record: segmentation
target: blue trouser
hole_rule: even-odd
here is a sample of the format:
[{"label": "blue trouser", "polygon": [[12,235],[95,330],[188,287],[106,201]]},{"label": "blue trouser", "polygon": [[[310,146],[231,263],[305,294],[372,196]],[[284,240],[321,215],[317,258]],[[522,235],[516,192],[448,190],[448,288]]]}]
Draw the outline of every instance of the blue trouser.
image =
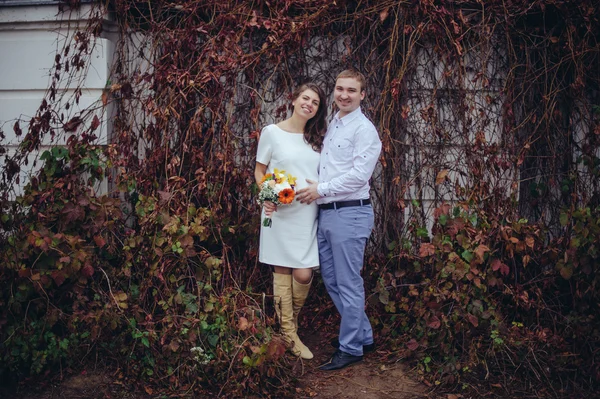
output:
[{"label": "blue trouser", "polygon": [[365,312],[365,297],[363,280],[360,273],[363,266],[365,246],[373,228],[374,220],[373,210],[371,205],[319,210],[318,241],[321,273],[327,290],[341,316],[341,322],[339,334],[340,350],[355,356],[363,355],[363,345],[374,343],[371,325]]}]

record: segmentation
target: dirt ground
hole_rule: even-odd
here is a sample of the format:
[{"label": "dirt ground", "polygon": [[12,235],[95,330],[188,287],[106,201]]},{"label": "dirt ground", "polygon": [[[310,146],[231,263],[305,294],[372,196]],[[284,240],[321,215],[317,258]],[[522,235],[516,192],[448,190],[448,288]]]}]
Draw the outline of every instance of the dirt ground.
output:
[{"label": "dirt ground", "polygon": [[[304,335],[303,340],[314,352],[315,358],[309,361],[298,360],[293,369],[298,377],[298,384],[296,398],[337,399],[408,399],[427,398],[426,387],[411,379],[401,364],[383,364],[379,362],[377,352],[366,355],[363,361],[345,369],[331,372],[321,372],[317,367],[326,362],[334,350],[318,332],[312,332],[312,335]],[[150,395],[146,392],[132,393],[118,382],[117,376],[106,370],[86,370],[66,378],[59,384],[49,384],[43,387],[16,395],[9,395],[0,391],[0,399],[135,399],[158,398],[162,396]]]},{"label": "dirt ground", "polygon": [[383,364],[379,362],[377,352],[365,355],[363,361],[341,370],[326,372],[320,371],[317,367],[328,361],[335,349],[329,345],[329,339],[323,339],[315,334],[302,337],[304,342],[313,351],[315,358],[307,362],[301,362],[304,367],[304,373],[299,377],[298,398],[339,399],[408,399],[427,398],[426,387],[410,378],[402,364]]}]

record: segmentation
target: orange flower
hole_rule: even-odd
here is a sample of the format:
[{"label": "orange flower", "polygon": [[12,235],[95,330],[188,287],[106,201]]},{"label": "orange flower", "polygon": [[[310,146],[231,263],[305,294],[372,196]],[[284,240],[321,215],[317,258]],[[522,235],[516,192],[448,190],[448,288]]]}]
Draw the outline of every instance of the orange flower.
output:
[{"label": "orange flower", "polygon": [[287,188],[282,190],[279,193],[279,200],[281,204],[288,204],[292,203],[295,195],[294,189]]}]

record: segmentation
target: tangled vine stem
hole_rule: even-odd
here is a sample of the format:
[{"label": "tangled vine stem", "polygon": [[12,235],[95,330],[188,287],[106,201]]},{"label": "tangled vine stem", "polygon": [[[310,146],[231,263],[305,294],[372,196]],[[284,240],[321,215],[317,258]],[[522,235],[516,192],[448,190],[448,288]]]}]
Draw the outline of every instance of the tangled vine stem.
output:
[{"label": "tangled vine stem", "polygon": [[[244,376],[227,389],[258,388],[253,378],[268,378],[274,385],[289,387],[277,346],[253,353],[263,343],[256,337],[270,329],[268,317],[245,329],[227,309],[252,305],[251,296],[238,295],[242,290],[269,291],[268,272],[256,268],[258,222],[252,188],[256,143],[261,126],[286,116],[293,87],[310,79],[331,93],[337,72],[354,66],[368,77],[364,109],[377,126],[384,144],[381,162],[372,181],[377,224],[367,256],[366,282],[372,311],[382,321],[378,331],[395,331],[389,343],[397,356],[413,359],[426,380],[444,382],[446,387],[470,379],[469,369],[500,381],[509,395],[511,389],[501,377],[523,357],[529,383],[513,387],[544,395],[584,396],[600,369],[594,354],[598,347],[597,322],[589,318],[597,308],[598,221],[600,161],[600,9],[594,0],[539,0],[528,2],[505,0],[340,1],[320,0],[143,2],[116,0],[97,5],[86,26],[60,49],[47,96],[25,134],[19,152],[5,159],[0,186],[3,217],[0,243],[5,247],[1,280],[38,277],[57,306],[66,306],[63,284],[81,284],[99,295],[104,292],[93,271],[99,269],[114,283],[110,294],[117,308],[102,309],[86,290],[77,291],[77,305],[101,316],[84,318],[89,328],[98,322],[98,341],[112,328],[126,347],[133,337],[149,348],[162,367],[176,369],[178,389],[212,385],[205,377],[213,372],[222,383],[234,372]],[[111,23],[118,29],[111,78],[99,102],[111,123],[110,146],[94,147],[99,120],[88,112],[63,121],[61,111],[78,100],[95,41]],[[25,163],[46,140],[68,134],[68,154],[51,154],[18,201],[10,194]],[[203,370],[199,385],[193,367],[183,367],[173,354],[198,342],[214,349],[211,370]],[[110,196],[89,194],[95,178],[110,180]],[[133,332],[113,317],[120,309],[139,325]],[[141,355],[130,372],[147,373],[153,363]],[[67,81],[80,82],[72,99],[59,89]],[[29,317],[56,320],[40,306]],[[217,349],[213,342],[228,335],[238,337]],[[573,331],[565,316],[585,324]],[[101,166],[90,167],[90,159],[102,159]],[[19,346],[13,332],[6,342]],[[7,320],[24,316],[17,310]],[[0,305],[13,297],[5,292]],[[64,321],[64,332],[75,327]],[[12,129],[22,134],[20,121]],[[167,334],[182,338],[165,341]]]}]

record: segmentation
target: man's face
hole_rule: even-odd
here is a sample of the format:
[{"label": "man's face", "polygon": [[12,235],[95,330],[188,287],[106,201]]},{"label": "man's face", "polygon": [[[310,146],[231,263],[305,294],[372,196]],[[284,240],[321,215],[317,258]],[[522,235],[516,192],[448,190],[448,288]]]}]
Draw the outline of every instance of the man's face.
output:
[{"label": "man's face", "polygon": [[335,102],[340,111],[339,117],[342,117],[357,109],[360,105],[361,101],[365,96],[365,92],[362,90],[360,82],[354,78],[337,78],[334,94]]}]

